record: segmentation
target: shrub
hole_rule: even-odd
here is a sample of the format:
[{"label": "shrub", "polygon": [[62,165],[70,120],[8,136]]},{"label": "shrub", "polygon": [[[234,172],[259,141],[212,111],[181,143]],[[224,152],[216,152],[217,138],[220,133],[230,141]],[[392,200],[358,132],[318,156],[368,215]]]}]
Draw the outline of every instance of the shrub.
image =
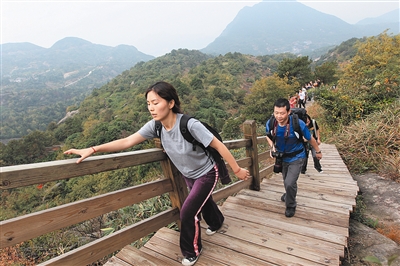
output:
[{"label": "shrub", "polygon": [[398,101],[382,110],[369,115],[366,119],[357,121],[347,126],[343,126],[331,139],[336,145],[342,157],[350,169],[350,171],[358,172],[373,171],[381,175],[400,182],[400,101]]}]

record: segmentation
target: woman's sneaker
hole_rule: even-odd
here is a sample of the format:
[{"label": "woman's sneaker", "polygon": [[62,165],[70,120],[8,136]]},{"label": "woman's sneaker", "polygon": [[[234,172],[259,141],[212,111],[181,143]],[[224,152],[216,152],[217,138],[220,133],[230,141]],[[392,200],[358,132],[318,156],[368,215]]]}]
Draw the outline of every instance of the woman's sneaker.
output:
[{"label": "woman's sneaker", "polygon": [[209,226],[206,231],[206,234],[210,236],[215,234],[217,231],[218,230],[213,231]]},{"label": "woman's sneaker", "polygon": [[182,265],[186,266],[190,266],[195,264],[197,261],[199,257],[200,256],[194,256],[196,257],[184,258],[182,261]]},{"label": "woman's sneaker", "polygon": [[187,258],[184,258],[181,263],[182,263],[182,265],[186,266],[190,266],[195,264],[197,261],[199,257],[202,252],[202,250],[201,250],[198,256],[191,257]]}]

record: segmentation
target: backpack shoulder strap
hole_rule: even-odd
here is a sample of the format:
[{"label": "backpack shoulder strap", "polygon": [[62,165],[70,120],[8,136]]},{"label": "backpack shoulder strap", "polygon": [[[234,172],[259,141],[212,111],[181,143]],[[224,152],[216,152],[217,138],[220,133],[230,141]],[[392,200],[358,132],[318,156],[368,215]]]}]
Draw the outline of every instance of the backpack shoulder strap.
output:
[{"label": "backpack shoulder strap", "polygon": [[275,115],[271,115],[271,116],[268,123],[269,133],[268,131],[267,136],[271,141],[275,142],[276,132],[277,122],[274,116]]},{"label": "backpack shoulder strap", "polygon": [[194,138],[188,129],[187,125],[189,120],[189,119],[193,118],[191,116],[184,114],[182,115],[180,122],[180,131],[184,138],[184,139],[190,143],[192,143],[192,150],[194,151],[196,150],[196,146],[201,146],[202,149],[205,150],[204,146],[202,145],[195,139]]},{"label": "backpack shoulder strap", "polygon": [[314,129],[313,132],[314,138],[317,139],[317,130],[316,123],[315,119],[312,119],[313,129]]},{"label": "backpack shoulder strap", "polygon": [[298,132],[300,127],[299,124],[299,118],[297,114],[292,114],[292,122],[293,128],[295,132]]},{"label": "backpack shoulder strap", "polygon": [[160,138],[161,141],[161,139],[162,125],[160,121],[158,120],[156,120],[155,123],[155,132],[158,138]]},{"label": "backpack shoulder strap", "polygon": [[269,129],[270,131],[274,129],[272,128],[274,128],[276,119],[275,118],[273,114],[269,120]]},{"label": "backpack shoulder strap", "polygon": [[302,143],[303,141],[303,134],[300,127],[299,122],[299,118],[297,114],[292,114],[292,123],[295,134],[299,141],[300,139],[301,141]]},{"label": "backpack shoulder strap", "polygon": [[190,132],[189,131],[187,127],[188,121],[188,120],[192,118],[191,116],[184,114],[182,115],[180,122],[180,131],[183,136],[185,140],[191,143],[192,143],[194,139]]}]

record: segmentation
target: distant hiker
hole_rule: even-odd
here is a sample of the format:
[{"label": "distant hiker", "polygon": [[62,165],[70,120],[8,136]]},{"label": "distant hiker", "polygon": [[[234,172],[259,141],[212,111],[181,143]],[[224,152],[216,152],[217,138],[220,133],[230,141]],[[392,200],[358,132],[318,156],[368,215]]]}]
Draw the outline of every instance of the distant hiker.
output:
[{"label": "distant hiker", "polygon": [[306,95],[305,93],[301,88],[299,91],[299,108],[305,108],[305,99]]},{"label": "distant hiker", "polygon": [[[282,195],[281,200],[285,202],[286,205],[285,216],[290,217],[294,216],[297,204],[296,200],[297,190],[297,183],[304,161],[306,158],[305,146],[303,142],[303,137],[309,141],[309,142],[316,151],[316,155],[318,159],[322,159],[322,154],[315,139],[311,135],[305,123],[295,115],[290,115],[290,105],[288,100],[283,98],[275,100],[273,116],[266,124],[267,140],[271,148],[271,157],[276,157],[276,164],[279,159],[280,163],[284,186],[286,192]],[[295,132],[294,121],[297,121],[297,125],[299,126],[299,132]],[[273,123],[273,127],[269,125]]]},{"label": "distant hiker", "polygon": [[307,86],[303,86],[302,88],[302,92],[304,92],[304,102],[303,100],[304,107],[304,109],[307,102],[308,98],[308,95],[306,87]]},{"label": "distant hiker", "polygon": [[[320,137],[320,132],[318,124],[315,119],[311,119],[311,118],[307,113],[307,120],[306,124],[311,134],[316,141],[319,146],[321,144]],[[323,173],[322,167],[320,163],[320,161],[317,157],[316,151],[313,146],[312,147],[308,141],[306,146],[307,150],[306,152],[308,158],[309,152],[311,149],[312,158],[313,156],[314,167],[319,173]],[[308,160],[305,160],[302,168],[301,173],[304,174],[306,173],[307,169]]]},{"label": "distant hiker", "polygon": [[[149,87],[145,93],[148,109],[153,118],[143,126],[135,133],[127,137],[97,146],[81,149],[70,149],[64,154],[76,154],[82,157],[76,161],[78,163],[96,152],[115,152],[130,148],[146,140],[158,137],[155,128],[156,121],[160,121],[162,126],[161,131],[161,140],[165,151],[170,159],[181,173],[190,191],[180,211],[181,228],[180,239],[180,246],[183,257],[182,264],[188,266],[196,263],[202,251],[200,223],[201,215],[209,226],[205,234],[213,235],[222,225],[225,218],[212,198],[212,193],[217,183],[220,172],[215,162],[200,148],[194,149],[192,144],[185,140],[180,131],[180,121],[183,116],[180,107],[180,101],[175,88],[171,84],[164,82],[157,82]],[[250,177],[248,170],[241,168],[225,145],[219,140],[199,121],[195,119],[188,119],[187,128],[195,139],[206,147],[210,146],[216,149],[231,167],[237,177],[242,180],[246,180]]]},{"label": "distant hiker", "polygon": [[291,108],[296,108],[297,104],[297,97],[296,95],[292,95],[294,96],[290,97],[289,104],[290,102],[290,108],[293,109]]}]

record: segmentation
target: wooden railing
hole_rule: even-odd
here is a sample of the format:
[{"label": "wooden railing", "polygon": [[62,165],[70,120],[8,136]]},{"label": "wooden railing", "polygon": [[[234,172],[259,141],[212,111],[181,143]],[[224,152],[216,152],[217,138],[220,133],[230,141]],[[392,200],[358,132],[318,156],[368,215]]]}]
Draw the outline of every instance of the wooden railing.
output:
[{"label": "wooden railing", "polygon": [[[179,211],[188,193],[186,185],[175,167],[160,148],[155,148],[138,151],[95,156],[88,158],[81,164],[76,164],[76,159],[71,159],[41,163],[5,167],[1,167],[1,189],[8,189],[60,180],[145,164],[158,161],[161,163],[164,179],[159,180],[127,188],[37,212],[21,216],[0,222],[1,230],[0,248],[12,246],[59,229],[64,228],[119,209],[165,193],[169,193],[172,206],[167,210],[82,246],[45,262],[41,265],[86,265],[96,261],[151,233],[173,222],[177,222],[179,227]],[[243,123],[244,139],[228,141],[224,142],[228,149],[246,148],[246,157],[237,160],[239,166],[248,168],[252,178],[246,181],[238,181],[219,190],[214,192],[213,197],[215,201],[222,200],[246,187],[259,191],[261,180],[272,174],[272,165],[267,166],[259,171],[259,162],[269,160],[269,151],[258,154],[258,145],[266,142],[265,137],[257,137],[255,122],[251,120]]]}]

